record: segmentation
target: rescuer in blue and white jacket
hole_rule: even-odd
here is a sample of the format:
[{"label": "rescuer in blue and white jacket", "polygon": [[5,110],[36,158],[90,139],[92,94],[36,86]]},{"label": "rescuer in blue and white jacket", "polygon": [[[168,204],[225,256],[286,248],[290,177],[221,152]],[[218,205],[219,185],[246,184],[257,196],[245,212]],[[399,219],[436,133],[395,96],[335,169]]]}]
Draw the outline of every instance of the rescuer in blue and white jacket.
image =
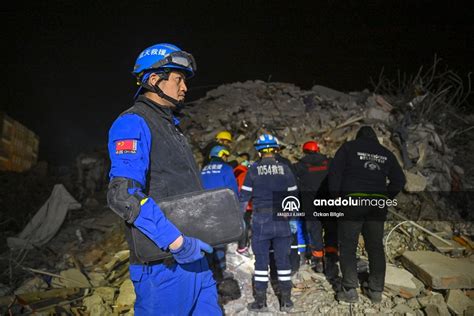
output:
[{"label": "rescuer in blue and white jacket", "polygon": [[[227,188],[233,190],[238,197],[238,186],[231,166],[226,163],[230,153],[226,147],[219,145],[212,147],[209,154],[210,162],[206,165],[205,165],[201,172],[201,177],[204,189],[210,189]],[[226,269],[226,245],[222,246],[218,246],[214,247],[214,253],[208,256],[211,266],[214,267],[216,280],[219,282],[233,276]]]},{"label": "rescuer in blue and white jacket", "polygon": [[250,167],[241,189],[241,199],[243,211],[251,198],[253,205],[252,232],[252,249],[255,256],[255,269],[254,273],[255,289],[255,301],[249,305],[249,310],[256,311],[263,311],[267,310],[266,299],[266,294],[269,278],[269,254],[271,245],[273,248],[281,295],[280,306],[280,311],[289,311],[293,306],[291,299],[291,266],[289,258],[291,242],[290,224],[287,218],[283,217],[276,219],[275,212],[281,209],[281,203],[275,196],[283,193],[296,194],[297,188],[295,179],[289,167],[275,160],[275,154],[279,147],[277,138],[268,134],[263,134],[256,140],[255,147],[261,159]]}]

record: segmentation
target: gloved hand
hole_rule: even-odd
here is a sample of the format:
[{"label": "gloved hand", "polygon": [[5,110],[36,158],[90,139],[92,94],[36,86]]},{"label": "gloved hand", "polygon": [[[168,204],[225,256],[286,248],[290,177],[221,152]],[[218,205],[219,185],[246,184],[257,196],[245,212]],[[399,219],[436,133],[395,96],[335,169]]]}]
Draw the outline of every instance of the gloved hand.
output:
[{"label": "gloved hand", "polygon": [[173,255],[176,261],[180,264],[184,264],[193,262],[201,259],[204,255],[203,251],[209,253],[213,253],[213,248],[208,244],[198,239],[192,237],[184,236],[183,234],[183,241],[182,245],[178,248],[170,251]]}]

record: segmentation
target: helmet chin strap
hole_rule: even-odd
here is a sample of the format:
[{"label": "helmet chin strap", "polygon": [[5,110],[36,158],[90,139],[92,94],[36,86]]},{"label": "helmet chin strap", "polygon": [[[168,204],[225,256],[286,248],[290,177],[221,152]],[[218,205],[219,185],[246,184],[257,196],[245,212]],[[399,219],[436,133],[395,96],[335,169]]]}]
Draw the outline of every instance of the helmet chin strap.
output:
[{"label": "helmet chin strap", "polygon": [[174,111],[178,112],[184,108],[184,102],[173,98],[164,93],[160,87],[157,85],[163,80],[168,80],[167,76],[164,78],[160,78],[153,86],[143,82],[141,84],[142,87],[152,92],[154,92],[160,97],[168,101],[174,105],[175,107]]}]

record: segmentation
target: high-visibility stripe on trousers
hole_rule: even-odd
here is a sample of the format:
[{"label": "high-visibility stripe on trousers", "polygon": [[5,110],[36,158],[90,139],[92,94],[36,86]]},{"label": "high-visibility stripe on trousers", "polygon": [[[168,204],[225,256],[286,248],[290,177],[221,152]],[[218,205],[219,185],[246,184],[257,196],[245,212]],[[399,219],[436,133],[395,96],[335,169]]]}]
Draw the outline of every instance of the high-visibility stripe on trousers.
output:
[{"label": "high-visibility stripe on trousers", "polygon": [[255,270],[254,274],[254,278],[255,282],[268,282],[269,280],[268,271],[259,270]]},{"label": "high-visibility stripe on trousers", "polygon": [[287,281],[291,281],[291,269],[287,270],[277,270],[278,278],[279,281],[283,281],[283,282]]},{"label": "high-visibility stripe on trousers", "polygon": [[282,220],[273,220],[273,214],[255,212],[257,213],[253,214],[252,225],[252,247],[255,257],[255,270],[254,274],[255,288],[258,291],[266,290],[268,286],[268,276],[270,247],[273,247],[275,263],[277,270],[278,278],[281,290],[291,289],[291,267],[289,258],[291,241],[291,236],[290,227],[288,221]]}]

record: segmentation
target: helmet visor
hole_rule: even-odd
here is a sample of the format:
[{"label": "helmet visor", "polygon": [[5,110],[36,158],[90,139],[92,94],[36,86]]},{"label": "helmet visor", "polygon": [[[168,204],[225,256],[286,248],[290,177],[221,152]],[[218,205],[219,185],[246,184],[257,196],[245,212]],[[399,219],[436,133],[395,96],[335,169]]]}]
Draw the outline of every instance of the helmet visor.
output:
[{"label": "helmet visor", "polygon": [[156,69],[167,65],[172,64],[186,68],[187,68],[195,72],[197,68],[196,63],[194,57],[190,54],[186,52],[182,51],[176,51],[178,52],[173,52],[163,58],[151,66],[150,69]]}]

